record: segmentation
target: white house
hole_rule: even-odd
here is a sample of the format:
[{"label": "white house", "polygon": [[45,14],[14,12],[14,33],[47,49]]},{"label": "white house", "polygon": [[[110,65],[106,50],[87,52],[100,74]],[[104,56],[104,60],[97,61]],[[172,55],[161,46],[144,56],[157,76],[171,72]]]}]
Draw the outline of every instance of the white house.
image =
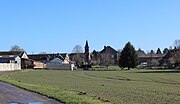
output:
[{"label": "white house", "polygon": [[52,70],[73,70],[74,68],[74,64],[70,64],[69,62],[69,58],[67,54],[66,56],[67,57],[63,60],[59,58],[55,58],[47,63],[47,69]]},{"label": "white house", "polygon": [[21,68],[21,58],[19,56],[15,55],[0,55],[0,71],[7,71],[16,70],[20,70]]},{"label": "white house", "polygon": [[19,70],[26,67],[28,65],[26,64],[28,60],[28,56],[27,56],[26,52],[22,51],[2,51],[4,52],[0,52],[0,71],[6,71],[15,70]]}]

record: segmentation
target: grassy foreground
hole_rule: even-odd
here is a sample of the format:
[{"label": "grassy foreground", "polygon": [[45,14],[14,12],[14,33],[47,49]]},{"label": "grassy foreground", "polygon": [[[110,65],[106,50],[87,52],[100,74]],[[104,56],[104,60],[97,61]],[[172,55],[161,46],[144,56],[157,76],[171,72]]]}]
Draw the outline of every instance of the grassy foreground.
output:
[{"label": "grassy foreground", "polygon": [[140,103],[143,104],[156,103],[163,104],[167,103],[170,104],[178,104],[180,101],[180,71],[165,70],[159,71],[152,70],[148,71],[142,70],[120,71],[61,71],[35,70],[33,71],[22,71],[5,75],[0,77],[0,80],[8,82],[27,89],[44,94],[48,96],[53,97],[67,103],[72,103],[97,104],[105,103],[128,104]]}]

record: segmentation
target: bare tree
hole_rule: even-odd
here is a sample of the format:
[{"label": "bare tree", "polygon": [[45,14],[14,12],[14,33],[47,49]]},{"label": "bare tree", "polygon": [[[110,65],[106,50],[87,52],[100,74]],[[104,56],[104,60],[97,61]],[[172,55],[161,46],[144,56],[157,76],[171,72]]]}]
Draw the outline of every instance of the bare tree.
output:
[{"label": "bare tree", "polygon": [[166,59],[163,64],[163,66],[165,66],[171,68],[172,68],[172,67],[175,63],[175,59],[173,57],[169,57],[171,58]]},{"label": "bare tree", "polygon": [[82,58],[80,53],[83,53],[83,50],[81,46],[79,45],[75,45],[75,46],[72,51],[72,52],[76,54],[73,56],[73,62],[74,60],[77,66],[78,66],[82,64],[83,60],[83,58]]},{"label": "bare tree", "polygon": [[19,47],[18,45],[15,45],[11,47],[10,51],[24,51],[24,49]]},{"label": "bare tree", "polygon": [[94,50],[92,53],[92,57],[91,60],[92,60],[94,65],[99,65],[100,63],[100,53]]},{"label": "bare tree", "polygon": [[77,65],[81,65],[84,60],[83,61],[83,56],[79,53],[75,53],[75,54],[72,58],[72,59],[76,64]]},{"label": "bare tree", "polygon": [[112,56],[106,46],[105,49],[103,53],[101,53],[101,57],[102,61],[100,62],[105,65],[106,65],[107,69],[108,67],[108,66],[112,64],[112,58],[115,58],[113,57]]},{"label": "bare tree", "polygon": [[174,47],[177,47],[175,48],[180,49],[180,39],[176,40],[174,42]]},{"label": "bare tree", "polygon": [[157,59],[152,59],[151,61],[151,65],[154,67],[156,67],[160,64],[159,63]]},{"label": "bare tree", "polygon": [[173,49],[172,46],[169,46],[169,50],[171,51]]},{"label": "bare tree", "polygon": [[180,66],[180,49],[176,49],[178,50],[174,50],[174,56],[173,57],[175,61],[176,66]]},{"label": "bare tree", "polygon": [[83,53],[83,50],[81,46],[79,45],[75,45],[75,46],[72,51],[74,53]]},{"label": "bare tree", "polygon": [[104,63],[108,69],[108,66],[112,63],[112,59],[111,55],[106,52],[107,53],[102,54],[103,59]]},{"label": "bare tree", "polygon": [[174,41],[174,48],[173,53],[174,53],[173,57],[175,62],[175,66],[180,66],[180,39],[178,39]]}]

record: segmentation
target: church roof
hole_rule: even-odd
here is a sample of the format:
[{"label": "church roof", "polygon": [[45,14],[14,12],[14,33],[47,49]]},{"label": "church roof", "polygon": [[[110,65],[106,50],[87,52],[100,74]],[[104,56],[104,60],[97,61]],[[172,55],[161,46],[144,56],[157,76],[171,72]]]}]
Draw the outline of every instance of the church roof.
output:
[{"label": "church roof", "polygon": [[88,41],[86,40],[85,48],[86,47],[88,47],[89,49]]}]

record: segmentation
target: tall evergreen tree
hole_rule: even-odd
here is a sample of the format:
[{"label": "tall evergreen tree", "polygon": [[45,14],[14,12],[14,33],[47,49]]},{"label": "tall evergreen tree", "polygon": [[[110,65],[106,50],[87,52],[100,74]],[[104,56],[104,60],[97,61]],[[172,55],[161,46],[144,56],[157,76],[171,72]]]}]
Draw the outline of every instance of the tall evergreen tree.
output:
[{"label": "tall evergreen tree", "polygon": [[119,62],[119,66],[124,68],[127,67],[128,69],[136,67],[138,62],[138,58],[135,48],[134,49],[133,44],[132,46],[130,42],[128,42],[123,49],[120,56]]},{"label": "tall evergreen tree", "polygon": [[161,48],[158,48],[156,54],[162,54],[161,50],[159,49]]},{"label": "tall evergreen tree", "polygon": [[165,54],[169,52],[168,48],[164,48],[163,53]]},{"label": "tall evergreen tree", "polygon": [[153,54],[155,53],[154,50],[151,50],[150,53]]}]

